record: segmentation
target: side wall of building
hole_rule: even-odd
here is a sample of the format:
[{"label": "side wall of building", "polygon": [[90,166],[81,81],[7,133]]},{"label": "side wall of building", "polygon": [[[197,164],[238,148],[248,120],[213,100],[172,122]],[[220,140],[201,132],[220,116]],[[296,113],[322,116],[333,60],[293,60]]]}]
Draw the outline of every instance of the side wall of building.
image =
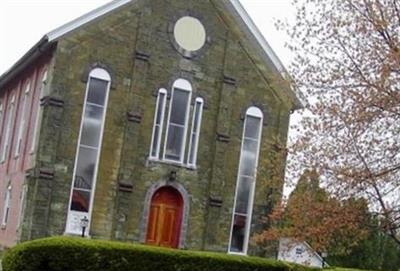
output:
[{"label": "side wall of building", "polygon": [[26,199],[27,184],[25,181],[27,175],[31,174],[31,170],[34,166],[36,151],[36,139],[33,133],[37,132],[37,126],[38,110],[40,106],[40,95],[43,84],[43,77],[47,72],[51,56],[47,55],[34,62],[3,88],[0,91],[0,105],[1,109],[0,118],[0,217],[1,224],[0,229],[0,244],[4,247],[8,247],[16,243],[19,239],[21,228],[21,221],[24,211],[24,203]]}]

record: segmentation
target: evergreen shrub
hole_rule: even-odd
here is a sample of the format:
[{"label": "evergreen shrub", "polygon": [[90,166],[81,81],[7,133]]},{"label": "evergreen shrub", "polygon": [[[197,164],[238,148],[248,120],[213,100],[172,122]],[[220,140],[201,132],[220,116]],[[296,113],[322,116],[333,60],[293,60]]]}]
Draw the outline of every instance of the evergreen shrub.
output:
[{"label": "evergreen shrub", "polygon": [[89,240],[82,238],[60,237],[51,237],[22,243],[8,250],[3,259],[3,271],[10,271],[99,271],[221,271],[310,271],[314,269],[282,262],[254,257],[228,255],[221,253],[200,252],[176,250],[117,242],[94,240]]}]

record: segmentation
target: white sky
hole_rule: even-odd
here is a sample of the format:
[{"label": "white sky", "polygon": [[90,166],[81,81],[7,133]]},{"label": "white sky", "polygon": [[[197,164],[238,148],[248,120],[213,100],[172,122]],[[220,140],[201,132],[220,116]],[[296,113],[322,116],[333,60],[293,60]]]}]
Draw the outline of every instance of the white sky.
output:
[{"label": "white sky", "polygon": [[[108,0],[0,0],[0,75],[9,68],[43,36],[50,31],[80,16],[81,15],[110,1]],[[290,61],[290,52],[284,48],[285,35],[277,31],[274,26],[274,19],[284,19],[293,17],[293,9],[290,4],[291,0],[240,0],[278,56],[287,67]]]}]

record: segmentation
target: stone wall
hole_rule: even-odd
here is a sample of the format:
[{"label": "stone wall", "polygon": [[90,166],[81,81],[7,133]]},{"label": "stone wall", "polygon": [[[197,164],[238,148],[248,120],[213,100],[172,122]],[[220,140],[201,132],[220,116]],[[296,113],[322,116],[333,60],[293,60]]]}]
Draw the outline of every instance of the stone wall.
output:
[{"label": "stone wall", "polygon": [[[244,113],[249,106],[256,105],[265,113],[253,216],[252,229],[261,228],[260,218],[266,215],[277,197],[269,197],[271,168],[262,160],[273,153],[277,139],[285,143],[291,102],[278,93],[286,91],[283,86],[274,86],[272,69],[260,70],[254,63],[255,55],[241,33],[234,29],[230,15],[218,6],[218,1],[172,0],[136,1],[60,39],[54,58],[51,86],[51,97],[61,101],[61,106],[50,106],[45,108],[38,160],[38,168],[46,168],[53,174],[50,180],[40,180],[40,174],[32,175],[31,183],[39,182],[29,200],[35,206],[30,214],[34,217],[26,229],[25,240],[47,235],[64,234],[75,156],[86,86],[87,72],[90,67],[100,66],[109,70],[113,77],[108,107],[91,224],[91,237],[139,242],[143,240],[143,224],[146,217],[145,199],[149,189],[157,182],[167,181],[171,171],[177,171],[176,182],[187,191],[189,210],[184,247],[189,249],[227,251],[240,152]],[[170,92],[172,84],[179,77],[189,80],[193,86],[192,101],[199,95],[205,99],[196,170],[148,160],[157,90],[163,86]],[[199,17],[207,30],[210,41],[206,49],[193,59],[187,59],[177,52],[171,42],[170,26],[181,16],[190,14]],[[252,254],[256,253],[256,247],[251,245]],[[47,213],[44,221],[42,212]],[[284,160],[277,165],[284,166]],[[119,189],[128,186],[132,189]],[[281,189],[274,189],[279,194]]]}]

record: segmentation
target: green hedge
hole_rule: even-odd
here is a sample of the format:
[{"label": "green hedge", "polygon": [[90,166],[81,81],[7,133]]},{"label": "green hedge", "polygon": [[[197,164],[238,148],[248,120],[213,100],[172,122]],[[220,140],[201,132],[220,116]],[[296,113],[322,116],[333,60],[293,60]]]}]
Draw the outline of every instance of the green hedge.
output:
[{"label": "green hedge", "polygon": [[255,271],[310,271],[314,269],[261,258],[229,255],[221,253],[198,252],[166,249],[153,247],[106,241],[88,240],[81,238],[54,237],[22,243],[7,251],[3,259],[3,271],[59,271],[63,270],[74,271],[134,271]]},{"label": "green hedge", "polygon": [[324,271],[374,271],[372,270],[363,270],[359,269],[345,268],[334,267],[330,268],[324,269]]}]

